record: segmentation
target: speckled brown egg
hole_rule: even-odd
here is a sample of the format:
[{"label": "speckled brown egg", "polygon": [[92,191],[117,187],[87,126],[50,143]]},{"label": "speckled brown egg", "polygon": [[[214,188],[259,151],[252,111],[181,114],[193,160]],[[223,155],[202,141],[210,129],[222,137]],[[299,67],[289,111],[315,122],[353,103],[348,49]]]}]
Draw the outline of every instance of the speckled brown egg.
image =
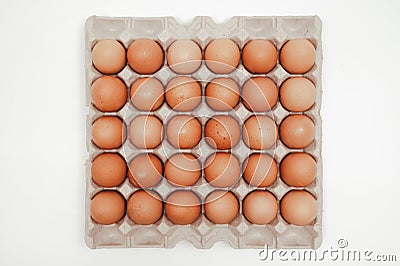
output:
[{"label": "speckled brown egg", "polygon": [[309,79],[302,77],[294,77],[288,79],[281,85],[280,90],[280,100],[284,108],[290,111],[297,112],[303,112],[309,109],[314,105],[316,97],[316,89],[313,83]]},{"label": "speckled brown egg", "polygon": [[163,63],[164,59],[164,53],[160,45],[156,41],[149,39],[143,38],[145,39],[140,39],[136,40],[129,45],[127,52],[127,57],[128,63],[132,69],[136,72],[140,74],[152,74],[158,71],[161,67]]},{"label": "speckled brown egg", "polygon": [[207,84],[205,92],[207,104],[213,109],[217,111],[228,111],[236,107],[240,100],[240,96],[239,87],[235,81],[229,78],[216,78]]},{"label": "speckled brown egg", "polygon": [[278,170],[277,163],[272,157],[267,154],[253,153],[246,160],[244,164],[244,168],[243,177],[246,182],[252,186],[261,187],[265,187],[269,186],[274,183],[277,178]]},{"label": "speckled brown egg", "polygon": [[317,207],[317,202],[313,195],[307,191],[303,190],[291,190],[282,198],[280,202],[280,206],[281,214],[288,223],[300,226],[304,226],[312,223],[316,219],[318,206]]},{"label": "speckled brown egg", "polygon": [[170,183],[176,186],[191,186],[195,184],[199,179],[201,175],[201,165],[199,161],[193,154],[187,153],[179,153],[172,155],[168,160],[165,165],[165,176]]},{"label": "speckled brown egg", "polygon": [[112,190],[105,190],[98,193],[93,197],[91,201],[90,212],[92,218],[96,223],[106,225],[112,224],[117,222],[121,220],[125,214],[125,200],[123,196],[119,192]]},{"label": "speckled brown egg", "polygon": [[93,181],[98,185],[104,187],[114,187],[119,185],[125,180],[127,172],[127,167],[126,163],[124,159],[120,154],[116,153],[103,153],[94,158],[91,167],[91,173]]},{"label": "speckled brown egg", "polygon": [[251,41],[247,43],[243,49],[242,54],[242,60],[243,64],[248,71],[254,74],[258,74],[267,73],[271,71],[275,67],[277,60],[277,56],[278,58],[276,47],[270,41],[261,39],[257,39]]},{"label": "speckled brown egg", "polygon": [[243,86],[242,91],[242,97],[245,107],[251,111],[258,112],[266,112],[271,110],[276,104],[278,100],[278,89],[274,81],[269,78],[265,77],[253,77],[246,82]]},{"label": "speckled brown egg", "polygon": [[207,218],[212,222],[218,224],[227,224],[231,222],[235,219],[238,214],[239,210],[239,203],[237,198],[232,192],[223,190],[215,190],[208,195],[205,200],[204,207],[204,211]]},{"label": "speckled brown egg", "polygon": [[232,186],[237,183],[240,177],[241,171],[239,160],[235,156],[230,153],[220,152],[213,154],[206,159],[204,171],[205,179],[213,186],[223,188]]},{"label": "speckled brown egg", "polygon": [[226,74],[230,73],[235,70],[239,63],[240,59],[240,53],[239,48],[235,42],[229,39],[222,38],[220,39],[216,39],[210,42],[207,46],[205,50],[205,58],[207,67],[213,72],[217,74]]},{"label": "speckled brown egg", "polygon": [[307,186],[312,183],[315,179],[317,170],[317,164],[313,157],[307,153],[301,152],[294,152],[296,153],[291,153],[284,158],[280,164],[280,175],[283,181],[288,185],[298,187]]},{"label": "speckled brown egg", "polygon": [[297,149],[304,148],[311,144],[314,140],[315,134],[315,127],[313,122],[307,115],[293,114],[295,115],[290,115],[285,118],[282,122],[280,126],[280,137],[284,144],[289,147]]},{"label": "speckled brown egg", "polygon": [[314,46],[309,40],[300,38],[298,39],[289,40],[285,43],[281,49],[280,54],[280,62],[285,70],[292,74],[302,74],[308,72],[313,66],[315,62],[316,51]]},{"label": "speckled brown egg", "polygon": [[184,149],[192,148],[198,144],[202,136],[202,128],[200,122],[195,117],[188,115],[177,115],[170,120],[167,125],[166,131],[167,139],[174,147]]},{"label": "speckled brown egg", "polygon": [[94,81],[91,87],[91,91],[92,101],[93,105],[99,110],[103,112],[115,112],[121,109],[125,104],[127,100],[127,89],[124,82],[118,78],[111,76],[102,76]]},{"label": "speckled brown egg", "polygon": [[92,138],[95,145],[102,149],[115,149],[120,147],[124,141],[126,133],[126,129],[124,124],[120,118],[116,116],[102,116],[94,121],[92,128]]},{"label": "speckled brown egg", "polygon": [[275,123],[270,117],[263,115],[255,115],[246,120],[243,127],[243,139],[246,145],[253,149],[261,150],[271,148],[275,143],[277,139],[277,128]]},{"label": "speckled brown egg", "polygon": [[161,181],[163,173],[163,164],[161,160],[155,155],[150,153],[145,153],[139,155],[132,159],[129,165],[129,169],[128,174],[129,179],[132,184],[137,187],[147,188],[152,187],[156,185]]},{"label": "speckled brown egg", "polygon": [[123,69],[126,64],[126,52],[124,47],[121,43],[116,40],[108,39],[104,39],[106,40],[101,40],[96,43],[92,50],[92,62],[95,68],[102,73],[107,74],[115,74],[119,72]]},{"label": "speckled brown egg", "polygon": [[133,105],[138,109],[142,111],[152,111],[156,110],[163,104],[164,100],[164,88],[162,84],[158,79],[151,77],[147,78],[140,78],[136,80],[132,84],[130,88],[130,98]]},{"label": "speckled brown egg", "polygon": [[196,108],[200,104],[202,92],[200,84],[197,81],[190,77],[182,76],[178,76],[169,81],[166,88],[166,92],[165,96],[167,102],[170,107],[177,111],[190,111]]},{"label": "speckled brown egg", "polygon": [[207,143],[212,147],[223,150],[224,149],[230,149],[237,144],[240,138],[240,128],[238,123],[233,117],[222,115],[218,115],[220,116],[215,116],[208,120],[205,126],[205,135]]},{"label": "speckled brown egg", "polygon": [[200,67],[201,63],[202,56],[202,52],[198,44],[191,40],[178,40],[173,42],[168,49],[167,54],[167,58],[168,66],[175,72],[179,74],[190,74],[196,71]]},{"label": "speckled brown egg", "polygon": [[129,130],[129,134],[130,140],[136,147],[144,149],[152,149],[160,145],[163,138],[163,127],[162,123],[156,116],[150,115],[141,115],[132,120]]},{"label": "speckled brown egg", "polygon": [[165,213],[167,217],[172,223],[182,225],[190,224],[197,220],[200,215],[201,211],[201,202],[197,195],[194,192],[186,190],[181,190],[173,192],[169,195],[166,201],[165,206]]},{"label": "speckled brown egg", "polygon": [[163,203],[161,198],[155,191],[149,190],[138,190],[131,195],[128,200],[127,205],[127,214],[130,219],[136,224],[145,225],[153,224],[157,222],[161,217],[163,213]]},{"label": "speckled brown egg", "polygon": [[274,220],[277,215],[279,209],[277,200],[271,192],[262,190],[255,190],[246,195],[243,201],[243,214],[248,221],[254,224],[269,224]]}]

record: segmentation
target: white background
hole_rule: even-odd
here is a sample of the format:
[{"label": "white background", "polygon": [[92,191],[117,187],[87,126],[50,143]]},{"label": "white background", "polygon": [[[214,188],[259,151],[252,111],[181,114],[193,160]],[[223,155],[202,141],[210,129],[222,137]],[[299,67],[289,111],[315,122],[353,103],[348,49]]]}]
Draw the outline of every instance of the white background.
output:
[{"label": "white background", "polygon": [[91,250],[84,245],[84,161],[86,157],[85,143],[84,66],[84,22],[89,15],[124,16],[158,16],[171,15],[186,23],[198,15],[209,15],[221,23],[234,15],[319,15],[323,22],[323,107],[324,213],[323,217],[324,241],[321,250],[337,246],[337,239],[344,238],[349,242],[349,248],[364,250],[368,249],[382,254],[396,254],[400,261],[400,194],[399,190],[400,166],[400,110],[399,106],[400,94],[399,72],[400,68],[400,1],[260,1],[230,1],[202,0],[197,2],[165,0],[125,1],[10,1],[0,0],[0,9],[0,247],[0,265],[204,265],[221,263],[227,265],[252,265],[272,263],[259,261],[256,250],[235,250],[220,242],[212,250],[198,250],[185,242],[170,250],[160,249],[135,249]]}]

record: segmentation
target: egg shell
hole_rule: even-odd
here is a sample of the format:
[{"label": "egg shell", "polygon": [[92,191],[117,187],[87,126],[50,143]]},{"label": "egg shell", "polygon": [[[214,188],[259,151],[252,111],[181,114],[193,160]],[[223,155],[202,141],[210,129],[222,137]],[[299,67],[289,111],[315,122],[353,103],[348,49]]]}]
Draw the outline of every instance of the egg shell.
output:
[{"label": "egg shell", "polygon": [[308,116],[299,114],[293,114],[295,115],[290,115],[285,118],[282,122],[280,126],[280,137],[283,143],[287,146],[291,148],[299,149],[304,148],[310,145],[314,141],[315,135],[315,126],[312,120]]},{"label": "egg shell", "polygon": [[166,200],[165,207],[165,213],[168,219],[174,224],[183,225],[190,224],[196,221],[200,215],[201,211],[201,202],[197,195],[193,191],[181,190],[177,191],[171,193]]},{"label": "egg shell", "polygon": [[297,39],[293,39],[286,42],[281,49],[280,54],[280,63],[285,70],[292,74],[303,74],[307,72],[312,68],[315,63],[316,52],[315,48],[311,42],[306,39],[299,38]]},{"label": "egg shell", "polygon": [[140,78],[136,80],[132,84],[130,88],[130,98],[133,105],[138,109],[142,111],[152,111],[156,110],[163,104],[164,100],[164,88],[161,82],[157,79],[153,77],[147,78]]},{"label": "egg shell", "polygon": [[156,41],[149,39],[144,38],[133,41],[129,46],[127,52],[127,58],[129,66],[136,72],[140,74],[152,74],[158,71],[161,67],[164,61],[164,53],[161,47]]},{"label": "egg shell", "polygon": [[277,199],[275,197],[271,192],[262,190],[255,190],[246,195],[243,201],[242,210],[243,208],[243,214],[247,220],[251,223],[256,224],[270,224],[276,217],[278,213],[279,208]]},{"label": "egg shell", "polygon": [[194,79],[190,77],[184,76],[179,76],[170,80],[167,85],[165,94],[166,100],[169,106],[173,109],[177,111],[191,111],[197,107],[200,104],[202,92],[200,84]]},{"label": "egg shell", "polygon": [[289,154],[281,161],[280,166],[280,176],[285,183],[291,186],[300,187],[304,187],[310,185],[315,179],[317,171],[317,164],[313,157],[307,153],[301,152],[295,152]]},{"label": "egg shell", "polygon": [[103,153],[94,158],[92,163],[91,170],[92,180],[98,185],[104,187],[114,187],[118,186],[125,180],[127,173],[127,166],[125,161],[123,157],[117,153]]},{"label": "egg shell", "polygon": [[253,77],[247,81],[243,86],[242,91],[242,95],[243,103],[248,110],[255,112],[266,112],[271,110],[276,104],[278,100],[278,89],[275,83],[270,78],[264,77]]},{"label": "egg shell", "polygon": [[240,128],[238,122],[233,118],[229,116],[223,115],[218,115],[220,116],[215,116],[208,120],[205,126],[205,135],[207,143],[212,147],[223,150],[226,149],[230,149],[237,144],[240,138]]},{"label": "egg shell", "polygon": [[316,219],[318,206],[317,207],[317,202],[313,195],[308,192],[304,190],[292,190],[287,193],[283,197],[280,202],[280,211],[282,216],[288,223],[300,226],[304,226],[312,223]]},{"label": "egg shell", "polygon": [[191,40],[177,40],[170,45],[167,51],[167,58],[168,66],[175,72],[179,74],[190,74],[196,71],[200,67],[202,58],[202,53],[201,49],[198,44]]},{"label": "egg shell", "polygon": [[244,163],[244,167],[243,176],[244,179],[249,185],[259,187],[265,187],[269,186],[273,184],[277,178],[278,171],[278,167],[276,161],[272,157],[267,154],[253,153],[248,157]]},{"label": "egg shell", "polygon": [[142,225],[148,225],[156,223],[161,217],[163,213],[163,203],[161,198],[155,191],[149,190],[138,190],[132,194],[129,198],[127,202],[127,215],[134,223]]},{"label": "egg shell", "polygon": [[165,165],[165,176],[168,181],[172,184],[176,186],[191,186],[195,184],[199,179],[201,175],[201,165],[199,161],[193,154],[187,153],[177,153],[169,158]]},{"label": "egg shell", "polygon": [[92,128],[92,137],[93,143],[97,146],[102,149],[115,149],[121,146],[125,139],[126,133],[126,129],[124,124],[120,118],[116,116],[102,116],[94,121]]},{"label": "egg shell", "polygon": [[315,86],[309,79],[302,77],[293,77],[288,79],[281,85],[280,90],[280,102],[282,103],[283,107],[290,111],[297,112],[303,112],[309,109],[314,105],[316,98],[316,90]]},{"label": "egg shell", "polygon": [[94,81],[91,87],[91,91],[92,101],[93,105],[99,110],[103,112],[115,112],[121,109],[125,104],[127,100],[127,89],[125,83],[117,77],[109,76],[102,76]]},{"label": "egg shell", "polygon": [[183,149],[187,149],[192,148],[198,144],[202,136],[202,128],[201,124],[198,119],[192,116],[188,115],[176,115],[168,122],[166,130],[166,135],[168,140],[174,147]]},{"label": "egg shell", "polygon": [[124,47],[121,43],[116,40],[108,39],[104,39],[106,40],[101,40],[96,43],[92,50],[92,62],[95,68],[99,71],[104,74],[116,74],[124,68],[126,64],[126,52]]},{"label": "egg shell", "polygon": [[91,217],[96,223],[106,225],[115,223],[121,220],[125,214],[125,200],[123,196],[119,192],[112,190],[106,190],[99,192],[92,198],[90,208]]},{"label": "egg shell", "polygon": [[240,60],[240,52],[239,48],[235,42],[229,39],[222,38],[220,39],[216,39],[210,42],[207,46],[205,50],[205,60],[207,66],[210,70],[216,74],[227,74],[233,72],[238,65]]},{"label": "egg shell", "polygon": [[278,135],[277,131],[277,127],[274,121],[270,117],[263,115],[253,115],[245,121],[243,128],[243,140],[247,146],[248,146],[252,149],[260,150],[272,148],[276,142]]},{"label": "egg shell", "polygon": [[207,84],[205,92],[207,104],[213,109],[217,111],[230,111],[238,105],[240,98],[240,94],[239,87],[235,81],[229,78],[216,78]]},{"label": "egg shell", "polygon": [[209,156],[206,161],[204,171],[204,176],[208,183],[215,187],[223,188],[230,187],[234,185],[238,182],[241,173],[241,169],[239,161],[235,156],[230,153],[219,152]]},{"label": "egg shell", "polygon": [[252,40],[245,45],[242,52],[242,60],[243,64],[248,71],[254,74],[264,74],[269,72],[276,66],[278,54],[277,55],[277,50],[273,43],[267,40],[259,39],[255,39],[257,40]]},{"label": "egg shell", "polygon": [[136,187],[148,188],[157,185],[161,181],[163,173],[163,164],[160,158],[153,154],[149,153],[145,153],[137,156],[133,158],[129,165],[128,177],[131,183]]},{"label": "egg shell", "polygon": [[239,212],[239,202],[235,195],[232,192],[223,190],[215,190],[208,195],[205,200],[204,207],[204,212],[207,218],[212,222],[218,224],[227,224],[231,222],[235,219]]},{"label": "egg shell", "polygon": [[162,141],[163,137],[163,125],[161,121],[155,116],[151,115],[141,115],[132,120],[129,129],[129,134],[130,140],[136,147],[144,149],[152,149],[160,145]]}]

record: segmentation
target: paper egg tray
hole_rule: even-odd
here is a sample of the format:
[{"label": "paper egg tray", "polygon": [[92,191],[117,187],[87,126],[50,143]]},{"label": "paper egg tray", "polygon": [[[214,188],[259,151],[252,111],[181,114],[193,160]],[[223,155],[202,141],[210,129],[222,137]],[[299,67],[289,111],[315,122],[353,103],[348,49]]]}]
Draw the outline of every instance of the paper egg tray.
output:
[{"label": "paper egg tray", "polygon": [[[321,104],[321,65],[322,61],[321,38],[321,21],[317,16],[301,17],[234,17],[222,24],[217,24],[209,17],[195,17],[189,25],[180,24],[172,17],[148,18],[113,18],[93,16],[87,19],[85,32],[86,40],[85,54],[86,86],[86,103],[88,108],[87,123],[87,142],[88,158],[86,164],[86,213],[85,238],[87,245],[91,248],[120,247],[157,247],[172,248],[181,240],[190,241],[196,248],[211,248],[217,241],[224,241],[234,248],[263,248],[266,244],[271,248],[318,248],[322,240],[322,229],[321,224],[322,202],[321,119],[319,112]],[[139,111],[128,101],[118,113],[101,113],[91,103],[90,91],[92,82],[102,75],[92,66],[91,49],[97,40],[106,39],[117,39],[127,48],[132,41],[139,38],[148,38],[156,40],[165,51],[175,39],[192,39],[200,45],[203,51],[211,40],[224,37],[234,40],[241,49],[250,40],[259,38],[271,40],[279,50],[287,40],[297,38],[308,38],[316,48],[316,61],[314,67],[304,75],[316,85],[316,103],[311,109],[305,112],[315,123],[315,141],[304,150],[317,160],[317,175],[315,181],[305,188],[316,197],[318,205],[318,214],[316,219],[311,225],[299,226],[288,224],[279,213],[273,222],[267,225],[257,225],[249,223],[242,214],[241,202],[246,195],[255,188],[250,186],[241,178],[231,191],[236,195],[240,202],[239,215],[229,224],[213,224],[202,214],[192,225],[174,225],[164,216],[154,225],[136,225],[126,216],[116,224],[108,225],[99,225],[90,218],[90,202],[92,197],[102,189],[91,180],[91,160],[104,151],[95,146],[91,139],[91,127],[94,120],[103,115],[119,115],[128,127],[134,117],[148,112]],[[202,83],[203,96],[206,83],[216,77],[230,77],[241,86],[252,75],[240,64],[235,71],[227,75],[217,75],[212,73],[203,62],[202,66],[191,76]],[[239,121],[240,127],[251,114],[241,102],[232,112],[217,112],[211,109],[202,98],[202,102],[191,114],[200,118],[203,128],[209,117],[218,114],[228,114],[233,116]],[[170,145],[164,135],[163,143],[155,149],[146,151],[156,153],[165,164],[167,157],[179,151]],[[275,148],[263,151],[274,157],[278,164],[284,156],[293,151],[302,151],[287,148],[278,138]],[[127,138],[121,148],[111,151],[120,153],[128,163],[136,154],[145,152],[134,147]],[[282,181],[278,175],[277,181],[265,189],[271,192],[280,200],[285,193],[294,188],[289,186]],[[278,62],[275,68],[266,75],[276,82],[278,88],[291,75],[284,70]],[[203,139],[196,147],[188,151],[198,156],[203,166],[206,159],[213,151]],[[214,188],[208,184],[202,175],[196,186],[185,189],[191,189],[203,200]],[[241,139],[231,151],[242,164],[248,155],[255,151],[249,149]],[[290,113],[278,103],[271,111],[264,113],[273,118],[278,125]],[[155,75],[165,86],[170,79],[177,76],[165,63]],[[140,76],[127,65],[118,75],[128,86]],[[181,188],[174,187],[164,179],[154,188],[164,199],[173,191]],[[151,113],[160,118],[164,123],[176,113],[164,102],[161,108]],[[127,199],[136,189],[127,178],[120,186],[113,188],[118,191]]]}]

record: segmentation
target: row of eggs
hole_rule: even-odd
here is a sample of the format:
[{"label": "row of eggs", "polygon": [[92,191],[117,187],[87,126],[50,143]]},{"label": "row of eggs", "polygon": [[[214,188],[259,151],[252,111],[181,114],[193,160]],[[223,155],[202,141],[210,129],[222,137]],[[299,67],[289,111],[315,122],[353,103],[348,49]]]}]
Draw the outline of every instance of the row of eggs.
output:
[{"label": "row of eggs", "polygon": [[143,153],[136,156],[130,161],[128,165],[123,157],[117,153],[106,152],[95,157],[92,163],[91,172],[92,179],[98,186],[111,188],[116,187],[122,184],[128,175],[130,183],[139,188],[150,188],[158,185],[164,177],[171,184],[178,187],[189,187],[197,184],[200,179],[203,171],[205,180],[214,187],[223,188],[227,188],[232,187],[239,182],[241,174],[246,183],[253,187],[263,188],[273,185],[277,178],[279,169],[280,177],[287,185],[297,187],[304,187],[309,185],[315,180],[317,169],[317,165],[314,159],[310,154],[303,152],[293,152],[284,157],[278,166],[277,162],[270,155],[261,153],[254,153],[248,156],[243,164],[243,173],[238,158],[233,154],[226,152],[217,152],[209,156],[205,161],[203,167],[195,155],[188,153],[177,153],[168,158],[164,165],[161,159],[156,155],[152,153]]},{"label": "row of eggs", "polygon": [[[169,221],[174,224],[183,225],[192,224],[198,219],[202,212],[202,206],[205,216],[209,221],[215,224],[229,224],[238,216],[240,208],[240,202],[232,191],[216,190],[207,195],[203,204],[195,192],[188,190],[180,190],[172,192],[166,199],[165,202],[159,194],[153,190],[139,190],[130,195],[127,202],[123,196],[118,192],[114,190],[104,190],[93,196],[90,210],[92,219],[99,224],[113,224],[118,222],[127,214],[130,220],[136,224],[145,225],[155,224],[162,216],[164,212]],[[315,219],[317,215],[317,202],[313,195],[309,192],[305,190],[292,190],[285,194],[279,202],[274,194],[266,190],[254,190],[246,195],[242,202],[242,211],[243,215],[250,223],[257,224],[268,224],[274,221],[279,211],[282,216],[288,223],[301,226],[311,224]]]},{"label": "row of eggs", "polygon": [[[257,39],[249,41],[241,50],[233,40],[225,38],[212,40],[205,48],[204,53],[204,59],[207,66],[214,74],[228,74],[235,70],[238,66],[241,58],[244,66],[251,74],[262,74],[270,72],[276,66],[278,58],[278,52],[276,47],[271,41],[263,39]],[[126,49],[119,41],[111,39],[100,40],[94,46],[92,50],[92,61],[95,68],[100,72],[104,74],[116,74],[124,68],[127,62],[130,67],[136,72],[140,74],[153,74],[161,68],[164,62],[164,52],[161,46],[154,40],[144,38],[135,40]],[[316,52],[314,45],[308,40],[299,38],[290,40],[285,43],[280,50],[279,55],[279,62],[286,71],[292,74],[303,74],[309,71],[314,65]],[[201,48],[194,40],[175,40],[168,48],[166,52],[166,57],[168,65],[173,71],[179,74],[192,74],[200,67],[203,57],[203,53]]]},{"label": "row of eggs", "polygon": [[[225,115],[217,115],[212,117],[205,123],[204,130],[204,138],[208,145],[214,149],[223,150],[232,149],[239,141],[241,137],[244,142],[250,149],[263,150],[274,148],[278,137],[278,127],[272,118],[266,115],[254,115],[250,117],[245,121],[241,130],[239,124],[236,119],[231,116]],[[193,148],[199,144],[202,138],[202,126],[198,118],[191,115],[176,115],[167,122],[165,133],[169,144],[178,149],[189,149]],[[315,128],[314,123],[311,118],[303,114],[293,114],[288,116],[280,123],[279,130],[279,138],[287,147],[295,149],[303,149],[313,143],[315,136]],[[143,149],[153,149],[159,146],[162,142],[164,138],[164,126],[161,120],[155,115],[139,115],[132,120],[130,124],[128,133],[130,141],[136,148]],[[92,139],[94,144],[101,149],[116,149],[122,146],[126,138],[126,127],[123,121],[117,116],[102,116],[94,121],[92,127]]]},{"label": "row of eggs", "polygon": [[[316,94],[315,85],[308,79],[304,77],[292,77],[288,79],[278,88],[274,81],[267,77],[252,77],[245,82],[241,89],[235,81],[229,78],[222,77],[214,79],[206,85],[204,94],[206,102],[214,111],[229,111],[235,108],[242,98],[244,106],[249,110],[255,112],[266,112],[270,110],[280,101],[283,107],[292,112],[303,112],[309,109],[314,105]],[[157,78],[153,77],[139,78],[131,84],[129,92],[129,97],[134,107],[141,111],[155,111],[166,101],[169,106],[176,111],[180,111],[185,112],[194,110],[201,102],[201,98],[203,93],[200,83],[191,77],[183,76],[177,76],[170,80],[165,89],[163,85]],[[102,76],[94,81],[91,86],[92,103],[99,110],[103,112],[115,112],[120,110],[126,103],[128,95],[128,91],[124,82],[117,77],[111,76]]]}]

